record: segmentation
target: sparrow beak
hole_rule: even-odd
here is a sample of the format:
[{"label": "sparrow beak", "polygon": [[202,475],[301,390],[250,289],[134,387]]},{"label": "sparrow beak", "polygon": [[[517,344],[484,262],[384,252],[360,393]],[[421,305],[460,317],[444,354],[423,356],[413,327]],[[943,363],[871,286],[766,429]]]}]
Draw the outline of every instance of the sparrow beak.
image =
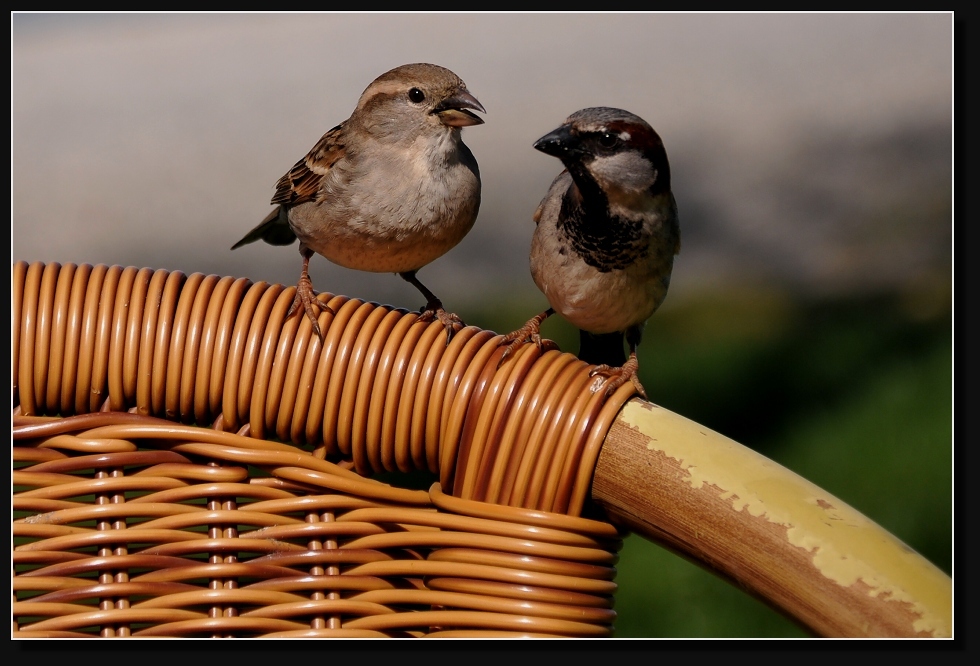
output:
[{"label": "sparrow beak", "polygon": [[463,88],[457,95],[447,98],[435,107],[432,112],[437,114],[443,124],[452,127],[462,127],[483,124],[483,120],[466,109],[474,109],[486,114],[486,111],[480,102],[471,94]]},{"label": "sparrow beak", "polygon": [[569,157],[576,157],[581,156],[583,152],[580,147],[577,138],[572,135],[569,125],[564,125],[537,140],[533,145],[534,148],[546,154],[562,159]]}]

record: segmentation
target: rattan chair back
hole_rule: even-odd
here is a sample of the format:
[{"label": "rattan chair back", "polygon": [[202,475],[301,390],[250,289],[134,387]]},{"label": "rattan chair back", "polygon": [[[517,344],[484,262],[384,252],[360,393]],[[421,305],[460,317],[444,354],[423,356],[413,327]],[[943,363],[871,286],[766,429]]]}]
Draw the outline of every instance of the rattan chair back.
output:
[{"label": "rattan chair back", "polygon": [[[497,334],[467,326],[448,342],[441,324],[420,322],[413,312],[322,293],[321,343],[305,317],[285,317],[295,289],[227,277],[122,267],[17,262],[13,267],[13,616],[15,637],[88,636],[607,636],[613,631],[616,557],[623,535],[605,521],[583,517],[599,447],[621,407],[634,393],[629,382],[607,399],[589,365],[568,354],[527,345],[501,365]],[[426,491],[372,478],[398,472],[435,479]]]}]

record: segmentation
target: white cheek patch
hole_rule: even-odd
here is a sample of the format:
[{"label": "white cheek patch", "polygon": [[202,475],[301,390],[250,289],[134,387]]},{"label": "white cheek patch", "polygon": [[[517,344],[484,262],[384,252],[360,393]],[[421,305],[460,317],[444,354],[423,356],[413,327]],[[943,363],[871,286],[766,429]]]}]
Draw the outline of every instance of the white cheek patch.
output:
[{"label": "white cheek patch", "polygon": [[629,193],[644,191],[654,184],[658,174],[650,162],[634,149],[607,156],[596,157],[589,165],[589,169],[600,186],[607,192],[619,190]]}]

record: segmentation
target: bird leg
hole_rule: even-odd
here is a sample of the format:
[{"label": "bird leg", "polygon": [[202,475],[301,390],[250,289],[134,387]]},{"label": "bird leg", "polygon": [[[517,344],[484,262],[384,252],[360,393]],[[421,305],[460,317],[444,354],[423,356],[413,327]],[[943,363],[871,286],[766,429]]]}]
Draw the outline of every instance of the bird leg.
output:
[{"label": "bird leg", "polygon": [[426,305],[420,310],[419,321],[428,322],[437,319],[443,324],[447,335],[447,345],[455,333],[466,326],[458,315],[446,311],[440,299],[436,296],[417,279],[415,271],[398,273],[402,278],[416,287],[427,300]]},{"label": "bird leg", "polygon": [[555,313],[554,308],[548,308],[547,310],[530,319],[520,328],[506,335],[498,342],[498,346],[509,345],[498,361],[498,368],[503,362],[517,347],[513,342],[533,342],[543,352],[546,346],[552,349],[557,349],[557,345],[552,341],[542,339],[540,335],[540,327],[544,320]]},{"label": "bird leg", "polygon": [[298,282],[294,299],[286,315],[287,319],[302,306],[311,323],[312,330],[323,343],[323,336],[318,324],[318,318],[314,311],[313,304],[322,310],[332,311],[327,306],[315,298],[319,294],[314,289],[308,273],[308,264],[314,252],[301,243],[299,250],[303,258],[301,275]]},{"label": "bird leg", "polygon": [[630,349],[629,357],[621,367],[615,367],[604,364],[597,366],[590,372],[590,376],[602,375],[609,378],[605,385],[605,393],[607,397],[611,396],[617,389],[627,381],[631,381],[637,392],[644,399],[648,399],[645,390],[637,377],[638,365],[636,349],[639,343],[640,331],[635,329],[629,329],[626,336]]}]

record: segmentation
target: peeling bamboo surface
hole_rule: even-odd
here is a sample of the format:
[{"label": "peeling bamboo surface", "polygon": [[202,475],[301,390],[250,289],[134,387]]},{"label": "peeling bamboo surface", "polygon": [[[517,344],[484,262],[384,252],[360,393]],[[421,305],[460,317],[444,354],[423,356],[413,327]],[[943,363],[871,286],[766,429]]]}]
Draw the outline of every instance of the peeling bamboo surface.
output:
[{"label": "peeling bamboo surface", "polygon": [[950,577],[884,529],[837,498],[771,460],[695,422],[640,399],[632,399],[623,408],[607,435],[595,469],[592,498],[606,510],[611,520],[647,538],[660,542],[726,577],[824,637],[950,637],[952,633],[952,582]]}]

